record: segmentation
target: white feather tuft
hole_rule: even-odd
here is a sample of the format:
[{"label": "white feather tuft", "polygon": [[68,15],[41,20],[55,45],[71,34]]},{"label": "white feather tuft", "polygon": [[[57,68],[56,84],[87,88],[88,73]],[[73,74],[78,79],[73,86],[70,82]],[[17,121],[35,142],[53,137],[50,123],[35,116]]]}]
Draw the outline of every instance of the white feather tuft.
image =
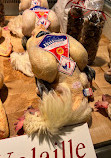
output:
[{"label": "white feather tuft", "polygon": [[34,75],[32,71],[31,65],[29,60],[29,56],[27,52],[20,54],[22,53],[13,52],[10,56],[11,62],[11,66],[12,64],[13,69],[21,71],[23,73],[28,76],[33,77]]},{"label": "white feather tuft", "polygon": [[86,122],[86,118],[91,114],[91,109],[88,105],[87,101],[85,100],[84,99],[80,106],[81,107],[77,108],[74,112],[72,109],[72,103],[71,94],[70,90],[65,83],[61,83],[60,87],[61,86],[62,86],[64,90],[60,96],[57,95],[55,91],[48,92],[50,93],[48,94],[44,93],[43,98],[43,100],[40,106],[39,105],[40,114],[38,117],[37,112],[35,115],[27,114],[26,113],[24,124],[24,129],[27,134],[31,134],[38,133],[39,136],[41,133],[45,133],[49,132],[50,134],[54,135],[58,133],[60,128],[61,128],[64,126],[79,123],[84,121],[85,120]]}]

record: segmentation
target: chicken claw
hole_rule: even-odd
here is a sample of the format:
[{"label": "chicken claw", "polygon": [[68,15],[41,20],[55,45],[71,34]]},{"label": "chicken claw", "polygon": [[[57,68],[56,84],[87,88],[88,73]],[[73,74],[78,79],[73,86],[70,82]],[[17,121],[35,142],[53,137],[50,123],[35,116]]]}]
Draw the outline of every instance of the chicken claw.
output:
[{"label": "chicken claw", "polygon": [[92,80],[95,79],[96,73],[94,69],[87,65],[84,70],[84,71],[86,74],[91,85],[92,87]]},{"label": "chicken claw", "polygon": [[43,94],[44,91],[47,95],[49,91],[52,90],[52,89],[49,83],[40,79],[38,79],[35,77],[37,87],[38,87],[39,92],[38,96],[39,95],[42,100]]},{"label": "chicken claw", "polygon": [[39,113],[38,109],[35,109],[31,106],[30,105],[27,109],[26,111],[25,109],[23,116],[22,115],[19,119],[18,117],[18,122],[17,122],[13,125],[15,125],[15,131],[18,133],[23,127],[24,122],[25,118],[25,114],[28,112],[33,115],[36,113],[34,112],[38,112],[39,115]]}]

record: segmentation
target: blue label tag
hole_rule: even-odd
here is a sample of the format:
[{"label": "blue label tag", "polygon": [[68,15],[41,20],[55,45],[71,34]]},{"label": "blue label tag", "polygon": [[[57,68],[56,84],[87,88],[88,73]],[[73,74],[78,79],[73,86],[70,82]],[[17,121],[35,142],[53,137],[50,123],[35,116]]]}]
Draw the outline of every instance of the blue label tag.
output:
[{"label": "blue label tag", "polygon": [[40,43],[39,47],[40,47],[44,48],[53,44],[54,43],[59,42],[63,41],[62,42],[66,40],[67,38],[67,36],[60,36],[52,35],[49,35],[45,36],[45,37],[41,43]]},{"label": "blue label tag", "polygon": [[29,10],[34,10],[32,11],[37,10],[49,10],[46,8],[38,6],[35,6]]},{"label": "blue label tag", "polygon": [[36,6],[30,9],[30,10],[34,12],[37,16],[39,19],[43,17],[43,18],[47,19],[48,17],[49,12],[50,10],[49,9],[38,6]]}]

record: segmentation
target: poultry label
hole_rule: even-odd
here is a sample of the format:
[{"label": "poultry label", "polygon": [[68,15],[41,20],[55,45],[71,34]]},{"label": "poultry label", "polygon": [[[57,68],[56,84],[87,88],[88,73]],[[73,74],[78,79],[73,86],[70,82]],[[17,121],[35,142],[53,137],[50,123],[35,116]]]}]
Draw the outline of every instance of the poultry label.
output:
[{"label": "poultry label", "polygon": [[32,0],[32,3],[31,3],[33,7],[36,6],[40,6],[40,0]]},{"label": "poultry label", "polygon": [[92,96],[93,94],[92,88],[86,88],[88,89],[84,89],[83,92],[84,96],[89,97],[87,96]]},{"label": "poultry label", "polygon": [[39,45],[39,47],[40,47],[54,55],[59,62],[61,58],[61,56],[65,56],[65,57],[69,58],[69,44],[68,37],[64,35],[56,36],[58,35],[46,35],[42,40]]},{"label": "poultry label", "polygon": [[73,61],[66,57],[62,56],[59,64],[58,69],[59,71],[68,75],[72,75],[76,66],[76,62]]},{"label": "poultry label", "polygon": [[39,19],[42,17],[46,18],[47,19],[49,13],[49,9],[44,8],[39,6],[36,6],[30,9],[31,10],[34,12],[35,12],[35,13]]},{"label": "poultry label", "polygon": [[44,25],[45,29],[47,29],[49,27],[50,23],[51,22],[43,17],[41,17],[37,23],[37,25],[42,25],[40,24]]},{"label": "poultry label", "polygon": [[49,28],[50,22],[47,18],[48,18],[49,11],[50,10],[39,6],[36,6],[30,9],[31,10],[35,13],[39,20],[37,23],[37,25],[41,25],[40,24],[44,25],[44,26],[47,30],[48,26]]}]

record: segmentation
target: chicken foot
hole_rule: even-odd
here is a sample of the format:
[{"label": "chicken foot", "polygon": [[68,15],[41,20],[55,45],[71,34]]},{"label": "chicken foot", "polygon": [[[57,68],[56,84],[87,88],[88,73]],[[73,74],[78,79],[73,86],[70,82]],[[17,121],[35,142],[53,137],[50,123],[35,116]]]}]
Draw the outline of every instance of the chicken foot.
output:
[{"label": "chicken foot", "polygon": [[96,73],[94,69],[87,65],[84,69],[83,71],[85,72],[88,78],[89,83],[90,81],[90,85],[92,88],[92,80],[95,79]]},{"label": "chicken foot", "polygon": [[111,119],[111,96],[107,94],[103,95],[102,96],[102,101],[99,101],[95,103],[95,108],[99,109],[97,110],[101,109],[105,109],[105,110],[107,113],[110,119]]},{"label": "chicken foot", "polygon": [[52,89],[51,85],[47,82],[40,79],[38,79],[35,77],[36,84],[39,92],[37,95],[40,96],[41,100],[43,97],[43,93],[44,91],[47,95],[51,89],[52,91]]},{"label": "chicken foot", "polygon": [[30,37],[27,36],[23,36],[22,39],[22,45],[24,49],[25,50],[26,50],[26,46],[27,42]]}]

